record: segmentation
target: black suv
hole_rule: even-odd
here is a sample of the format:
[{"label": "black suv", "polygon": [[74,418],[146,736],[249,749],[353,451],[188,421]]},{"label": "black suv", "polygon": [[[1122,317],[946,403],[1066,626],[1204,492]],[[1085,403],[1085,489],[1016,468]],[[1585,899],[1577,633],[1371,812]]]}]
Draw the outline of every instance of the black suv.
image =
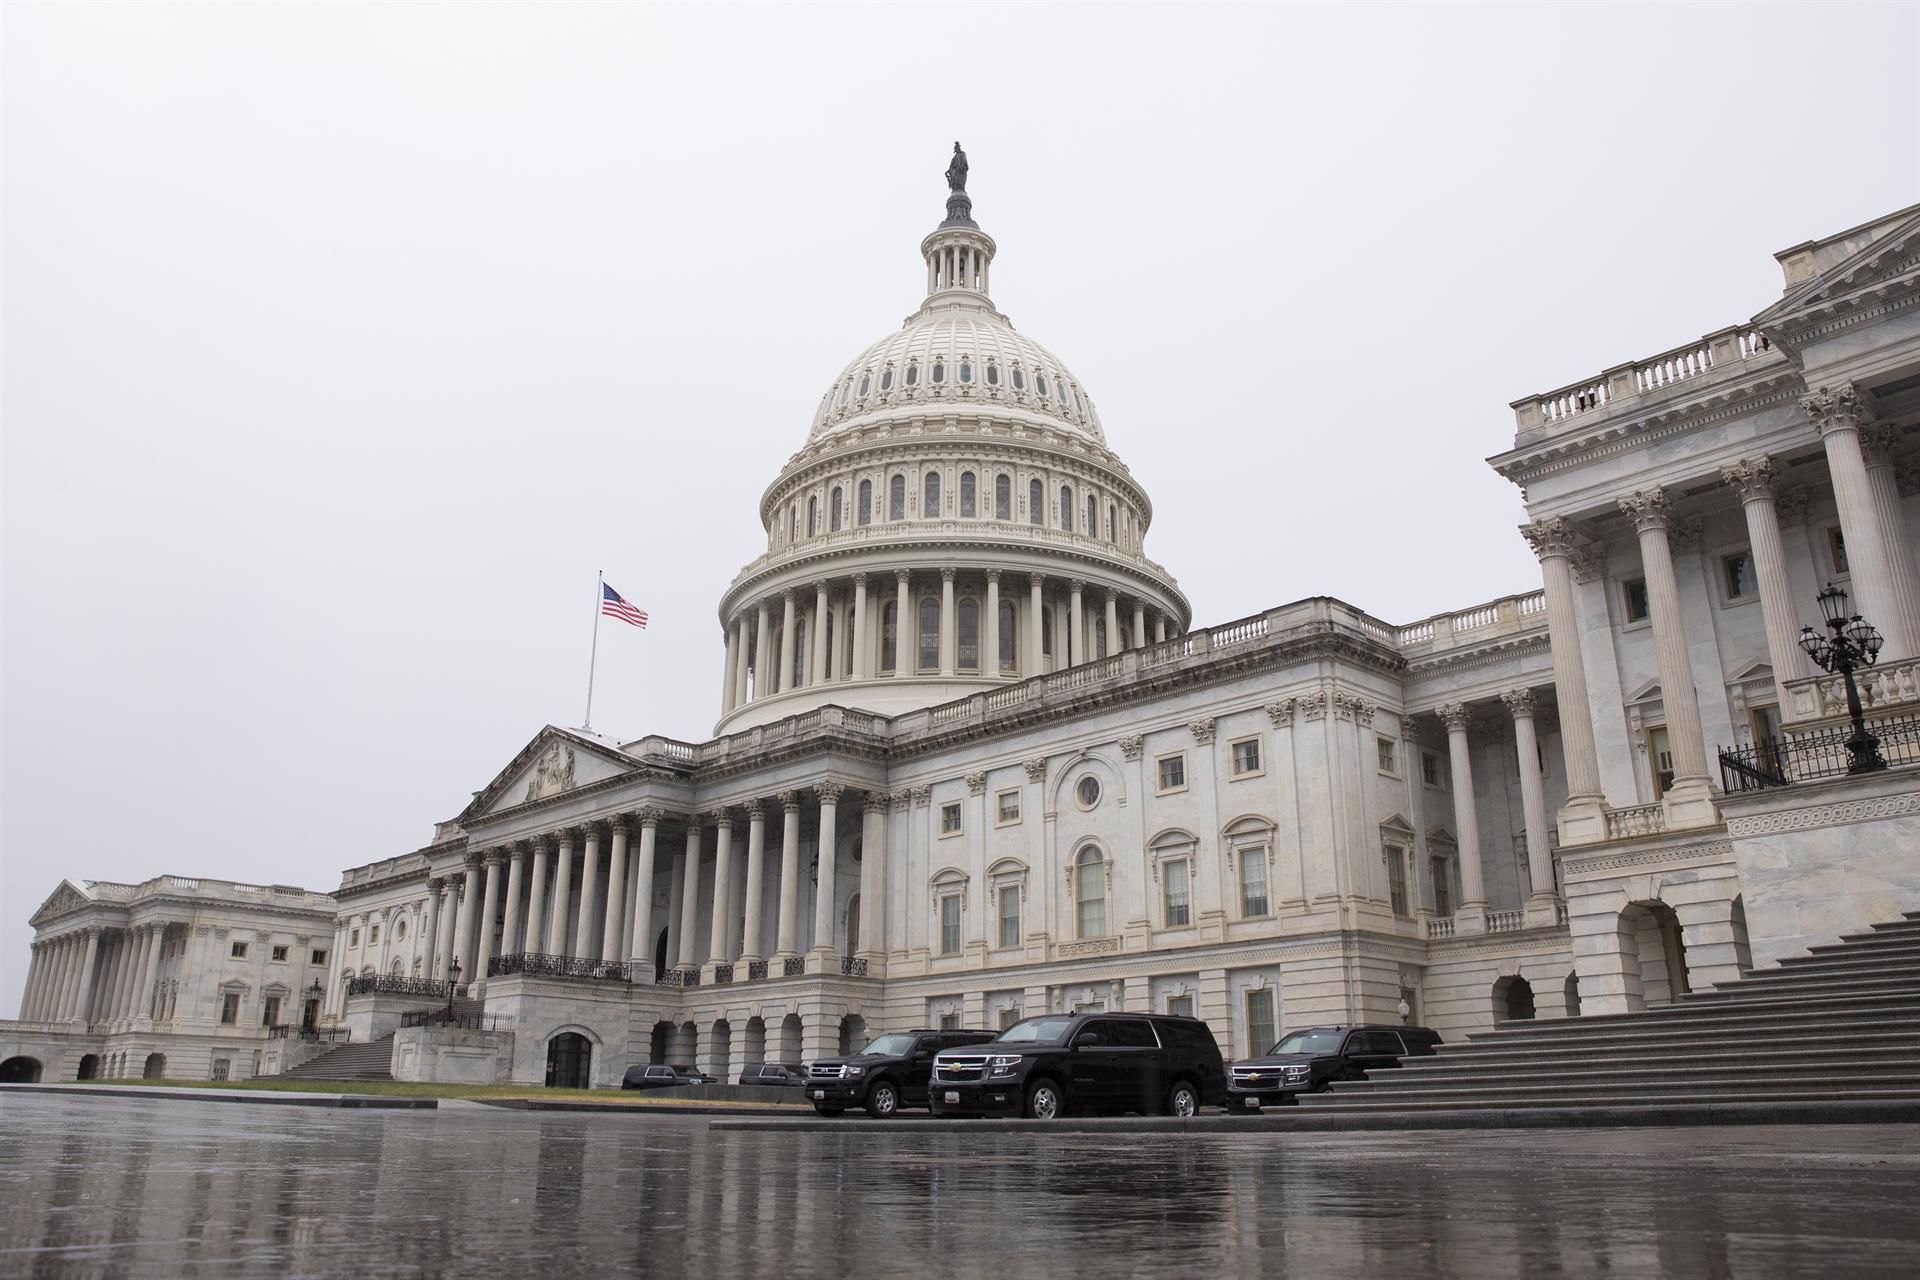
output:
[{"label": "black suv", "polygon": [[1325,1091],[1336,1080],[1359,1080],[1370,1070],[1399,1067],[1401,1057],[1432,1055],[1442,1038],[1431,1029],[1405,1026],[1365,1025],[1306,1028],[1286,1035],[1263,1056],[1232,1063],[1227,1096],[1229,1110],[1258,1110],[1265,1106],[1291,1104],[1300,1094]]},{"label": "black suv", "polygon": [[1192,1116],[1200,1107],[1221,1105],[1225,1094],[1225,1067],[1210,1028],[1197,1018],[1154,1014],[1086,1013],[1041,1015],[1015,1023],[989,1043],[965,1050],[942,1052],[936,1060],[929,1107],[935,1116],[1019,1116],[1051,1120],[1068,1113],[1125,1112]]},{"label": "black suv", "polygon": [[936,1054],[941,1050],[991,1041],[995,1035],[993,1031],[919,1029],[909,1032],[881,1035],[852,1056],[821,1059],[811,1063],[805,1083],[807,1095],[821,1115],[837,1116],[850,1107],[864,1107],[871,1118],[889,1118],[902,1106],[922,1107],[928,1104],[928,1085]]}]

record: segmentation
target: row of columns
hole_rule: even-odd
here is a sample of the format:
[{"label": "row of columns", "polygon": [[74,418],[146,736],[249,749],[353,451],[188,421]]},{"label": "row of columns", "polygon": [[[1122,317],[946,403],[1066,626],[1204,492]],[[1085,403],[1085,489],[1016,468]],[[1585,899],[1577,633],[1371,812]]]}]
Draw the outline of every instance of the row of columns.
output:
[{"label": "row of columns", "polygon": [[[724,636],[723,715],[763,697],[829,682],[863,681],[882,675],[900,677],[919,673],[919,622],[912,570],[895,570],[896,627],[893,667],[883,671],[884,643],[878,622],[886,600],[866,572],[855,573],[843,588],[822,580],[813,583],[810,604],[797,587],[780,591],[777,606],[772,596],[739,610]],[[1012,666],[1002,666],[1000,626],[1002,570],[985,569],[977,665],[966,670],[995,676],[1039,673],[1091,660],[1094,655],[1095,615],[1088,606],[1088,583],[1075,577],[1049,593],[1046,575],[1027,575],[1026,602],[1015,610],[1018,635]],[[1167,613],[1137,596],[1126,602],[1111,588],[1097,588],[1103,606],[1107,654],[1140,647],[1168,639]],[[947,678],[959,673],[959,643],[955,567],[941,568],[937,672]],[[1053,608],[1056,643],[1051,660],[1045,654],[1039,622]],[[807,639],[806,671],[797,671],[797,626],[803,622]],[[831,623],[833,633],[828,644],[822,630]]]},{"label": "row of columns", "polygon": [[[1554,924],[1557,914],[1550,839],[1538,744],[1536,694],[1529,688],[1501,692],[1500,699],[1513,725],[1531,889],[1527,904],[1528,923]],[[1474,711],[1465,703],[1449,703],[1435,710],[1446,730],[1461,882],[1461,901],[1456,916],[1484,920],[1487,900],[1469,737]],[[1405,762],[1409,770],[1419,768],[1418,760]]]},{"label": "row of columns", "polygon": [[166,924],[152,923],[111,931],[93,925],[34,943],[19,1018],[28,1022],[94,1021],[111,1022],[146,1016],[147,1004],[143,998],[157,978]]}]

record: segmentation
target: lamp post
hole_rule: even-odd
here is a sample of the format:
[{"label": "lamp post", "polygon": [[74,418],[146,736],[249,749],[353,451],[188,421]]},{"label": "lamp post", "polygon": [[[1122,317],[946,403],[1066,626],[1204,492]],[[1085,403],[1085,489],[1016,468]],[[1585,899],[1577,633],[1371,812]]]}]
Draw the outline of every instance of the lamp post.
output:
[{"label": "lamp post", "polygon": [[1845,744],[1850,758],[1847,774],[1861,774],[1887,769],[1876,738],[1866,730],[1854,672],[1874,664],[1884,641],[1879,631],[1858,614],[1847,614],[1848,593],[1830,583],[1816,598],[1831,636],[1819,635],[1812,626],[1803,626],[1799,639],[1800,648],[1822,669],[1842,676],[1852,731]]},{"label": "lamp post", "polygon": [[324,987],[317,977],[308,992],[309,999],[303,1021],[303,1030],[309,1032],[316,1031],[320,1003],[324,996]]},{"label": "lamp post", "polygon": [[447,998],[447,1017],[452,1018],[453,1004],[461,969],[457,955],[452,960],[449,971]]}]

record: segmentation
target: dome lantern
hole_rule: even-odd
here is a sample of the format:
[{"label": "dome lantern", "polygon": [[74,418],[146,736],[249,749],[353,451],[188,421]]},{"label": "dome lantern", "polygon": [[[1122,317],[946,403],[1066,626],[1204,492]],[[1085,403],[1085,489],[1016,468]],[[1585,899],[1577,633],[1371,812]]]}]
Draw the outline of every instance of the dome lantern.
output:
[{"label": "dome lantern", "polygon": [[965,187],[969,165],[964,151],[956,140],[953,160],[946,172],[949,189],[944,222],[922,242],[921,251],[927,267],[928,296],[955,291],[973,294],[990,307],[988,296],[989,267],[995,251],[995,243],[971,218],[971,201]]}]

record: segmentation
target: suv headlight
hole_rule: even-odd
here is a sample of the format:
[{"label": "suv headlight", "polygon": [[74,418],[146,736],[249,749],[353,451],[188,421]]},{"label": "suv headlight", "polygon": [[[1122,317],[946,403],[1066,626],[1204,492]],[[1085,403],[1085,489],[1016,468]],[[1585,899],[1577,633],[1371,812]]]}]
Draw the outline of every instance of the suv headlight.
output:
[{"label": "suv headlight", "polygon": [[1013,1076],[1017,1067],[1023,1059],[1020,1055],[994,1055],[989,1058],[990,1076],[998,1078],[1005,1078]]},{"label": "suv headlight", "polygon": [[855,1078],[864,1074],[864,1066],[847,1065],[842,1068],[842,1076],[849,1078]]}]

